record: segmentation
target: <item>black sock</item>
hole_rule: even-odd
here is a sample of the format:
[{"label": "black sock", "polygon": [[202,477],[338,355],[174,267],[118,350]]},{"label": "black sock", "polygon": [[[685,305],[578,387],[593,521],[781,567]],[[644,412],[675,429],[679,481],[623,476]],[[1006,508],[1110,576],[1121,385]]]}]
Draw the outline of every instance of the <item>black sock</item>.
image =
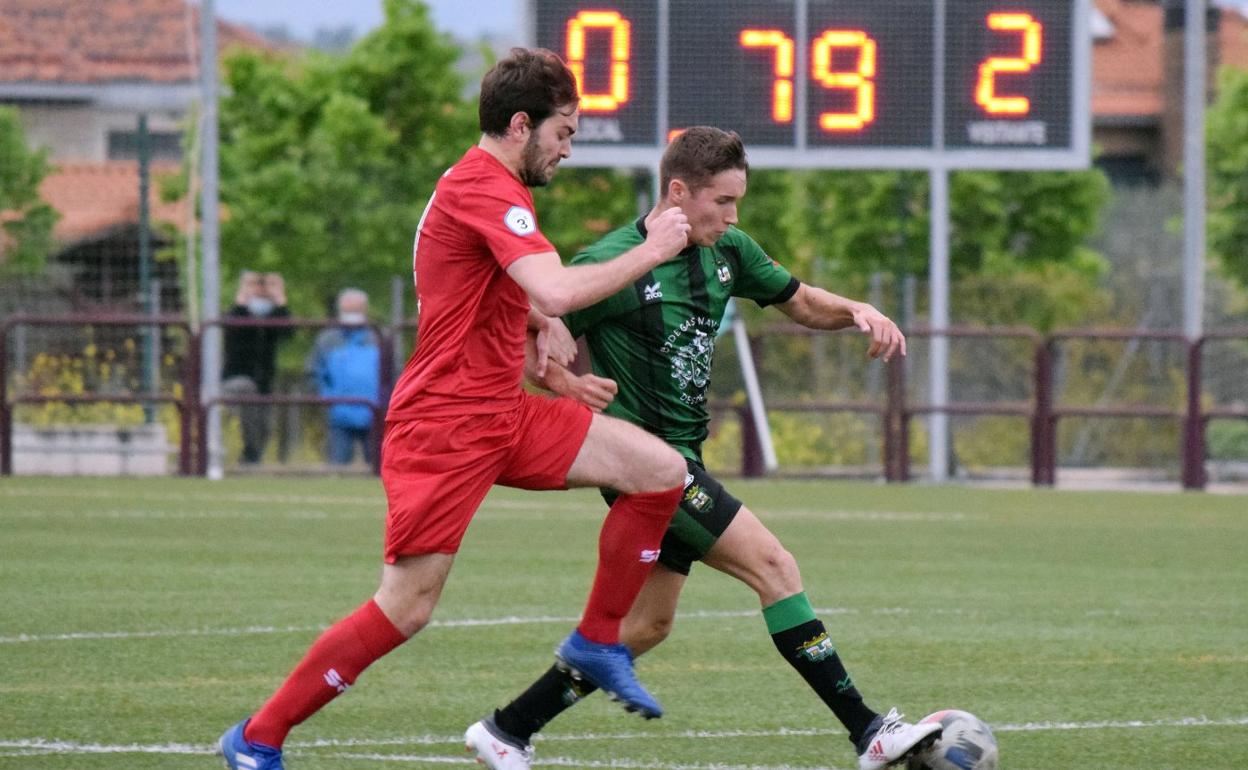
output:
[{"label": "black sock", "polygon": [[866,706],[861,695],[856,689],[822,623],[816,616],[803,592],[764,608],[763,612],[774,643],[781,654],[798,672],[848,730],[850,741],[857,745],[863,734],[877,714]]},{"label": "black sock", "polygon": [[579,700],[597,689],[593,684],[585,680],[573,677],[571,673],[553,665],[523,693],[505,707],[495,711],[495,722],[500,729],[512,736],[528,743],[534,733],[538,732],[554,718]]}]

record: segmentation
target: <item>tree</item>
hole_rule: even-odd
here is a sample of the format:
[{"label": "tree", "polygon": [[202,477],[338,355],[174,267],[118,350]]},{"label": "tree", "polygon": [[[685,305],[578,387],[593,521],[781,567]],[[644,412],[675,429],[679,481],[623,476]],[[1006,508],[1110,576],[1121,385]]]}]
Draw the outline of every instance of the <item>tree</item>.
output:
[{"label": "tree", "polygon": [[1248,208],[1248,72],[1227,67],[1220,70],[1216,102],[1207,111],[1206,136],[1209,206],[1207,228],[1209,253],[1217,258],[1225,272],[1242,286],[1248,289],[1248,217],[1244,216]]},{"label": "tree", "polygon": [[[997,301],[990,317],[977,317],[978,307],[954,306],[955,321],[975,320],[999,324],[1029,324],[1043,329],[1070,319],[1075,295],[1091,296],[1103,266],[1102,258],[1084,244],[1095,231],[1110,188],[1101,171],[1086,171],[1005,172],[965,171],[952,174],[950,185],[951,236],[950,251],[951,278],[969,285],[985,281],[1007,296],[1016,285],[1020,289],[1007,314]],[[927,174],[910,171],[823,171],[796,173],[765,172],[751,175],[751,190],[743,208],[742,221],[775,255],[802,275],[846,284],[859,291],[870,273],[927,276],[930,227]],[[1044,289],[1047,285],[1056,289],[1050,296]]]},{"label": "tree", "polygon": [[[228,212],[221,231],[223,269],[233,276],[243,269],[284,272],[296,315],[320,315],[326,299],[345,286],[357,286],[380,298],[387,297],[391,276],[409,274],[412,239],[422,209],[438,178],[475,140],[475,115],[462,96],[465,81],[453,70],[460,53],[450,39],[435,31],[424,5],[414,0],[385,0],[385,23],[340,57],[313,51],[294,56],[252,51],[237,51],[225,60],[226,97],[221,102],[221,199]],[[231,280],[222,281],[226,298],[232,295]]]},{"label": "tree", "polygon": [[41,269],[52,247],[52,229],[58,218],[57,213],[39,197],[39,186],[49,170],[46,150],[29,151],[17,110],[0,106],[0,271],[34,273]]}]

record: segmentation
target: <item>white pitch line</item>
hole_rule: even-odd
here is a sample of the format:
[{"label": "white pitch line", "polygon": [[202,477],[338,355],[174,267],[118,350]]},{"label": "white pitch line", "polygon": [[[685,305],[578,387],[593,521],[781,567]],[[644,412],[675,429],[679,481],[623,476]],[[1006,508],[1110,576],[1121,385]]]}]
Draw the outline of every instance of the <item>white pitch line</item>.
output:
[{"label": "white pitch line", "polygon": [[[213,636],[237,636],[322,631],[327,627],[322,625],[305,626],[251,626],[234,628],[200,629],[173,629],[134,631],[69,632],[53,634],[22,634],[0,637],[0,644],[8,644],[95,640],[114,640]],[[580,616],[505,616],[496,618],[433,620],[428,628],[450,628],[541,624],[576,623]],[[697,611],[677,614],[681,620],[739,618],[760,616],[761,610],[741,610],[737,611]],[[858,611],[845,608],[821,608],[816,610],[821,615],[851,614]],[[905,614],[911,611],[904,608],[880,608],[872,611],[873,614]]]},{"label": "white pitch line", "polygon": [[[28,739],[0,739],[0,757],[59,755],[140,754],[210,755],[216,752],[215,746],[178,743],[156,744],[119,744],[81,743],[43,738]],[[288,749],[297,754],[312,754],[335,758],[435,764],[465,763],[469,760],[458,757],[372,753],[319,753],[314,750],[369,747],[461,745],[462,736],[426,736],[389,739],[319,740],[287,743]],[[581,742],[636,740],[723,740],[737,738],[763,738],[838,735],[844,731],[822,728],[781,728],[770,730],[684,731],[676,733],[640,732],[539,736],[539,743]],[[1148,729],[1182,727],[1248,727],[1248,716],[1215,719],[1204,716],[1167,719],[1079,722],[1036,722],[992,725],[996,733],[1084,730]],[[539,762],[544,765],[613,768],[657,768],[661,770],[817,770],[789,765],[664,764],[629,760],[599,761],[543,756]]]},{"label": "white pitch line", "polygon": [[1231,727],[1248,726],[1248,716],[1244,717],[1221,719],[1210,719],[1204,716],[1163,720],[1145,720],[1082,722],[1040,722],[991,726],[994,732],[1035,732],[1076,730],[1131,729],[1167,727]]},{"label": "white pitch line", "polygon": [[[844,770],[833,766],[822,765],[815,767],[787,765],[748,765],[715,763],[709,764],[666,763],[647,760],[628,760],[620,759],[605,761],[563,757],[542,756],[536,763],[541,766],[667,770]],[[338,753],[323,755],[329,758],[422,764],[464,764],[471,760],[458,757],[447,757],[393,754]]]},{"label": "white pitch line", "polygon": [[173,743],[163,744],[131,744],[111,745],[95,743],[80,743],[68,741],[38,738],[19,740],[0,740],[0,749],[18,750],[20,754],[15,753],[3,754],[9,756],[47,754],[79,754],[83,755],[104,754],[166,754],[189,755],[210,755],[216,752],[215,746]]},{"label": "white pitch line", "polygon": [[[117,640],[217,636],[231,637],[236,636],[318,632],[327,629],[326,625],[307,625],[303,626],[251,626],[228,628],[176,629],[163,629],[128,631],[92,631],[45,634],[19,634],[0,637],[0,645],[70,641]],[[580,616],[506,616],[494,618],[471,618],[430,621],[428,628],[451,628],[573,623],[580,620]],[[964,613],[957,608],[931,608],[881,607],[865,611],[842,607],[814,608],[819,616],[862,614],[884,616],[894,616],[920,613],[926,615],[956,615]],[[761,616],[761,610],[737,610],[733,611],[695,611],[677,614],[679,620],[745,618]]]}]

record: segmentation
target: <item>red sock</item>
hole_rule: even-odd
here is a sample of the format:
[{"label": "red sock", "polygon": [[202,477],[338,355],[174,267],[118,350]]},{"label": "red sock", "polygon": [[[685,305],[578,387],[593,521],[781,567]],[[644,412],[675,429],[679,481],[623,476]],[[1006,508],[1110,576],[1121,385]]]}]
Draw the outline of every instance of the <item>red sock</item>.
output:
[{"label": "red sock", "polygon": [[578,629],[583,636],[593,642],[609,644],[618,643],[620,622],[630,609],[657,559],[661,541],[681,498],[683,487],[677,487],[664,491],[619,496],[607,515],[601,530],[599,542],[599,563],[588,602]]},{"label": "red sock", "polygon": [[243,731],[245,740],[280,749],[289,731],[347,689],[368,666],[404,642],[405,638],[371,598],[355,611],[326,630],[313,644],[301,661],[278,690],[251,719]]}]

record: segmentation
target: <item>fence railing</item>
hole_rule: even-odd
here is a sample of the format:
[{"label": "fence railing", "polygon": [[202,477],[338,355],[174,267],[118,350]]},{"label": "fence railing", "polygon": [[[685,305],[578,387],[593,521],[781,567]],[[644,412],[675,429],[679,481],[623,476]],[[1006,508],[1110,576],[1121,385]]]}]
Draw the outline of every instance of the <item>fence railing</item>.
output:
[{"label": "fence railing", "polygon": [[[1190,344],[1180,332],[1107,329],[1081,329],[1058,331],[1046,336],[1026,327],[953,327],[945,329],[914,327],[905,332],[910,340],[943,336],[953,339],[1018,339],[1032,346],[1031,397],[1024,401],[961,401],[954,399],[941,406],[908,399],[906,392],[906,363],[898,357],[885,367],[886,379],[882,403],[859,401],[802,401],[766,400],[767,411],[823,413],[846,412],[878,416],[883,449],[882,474],[890,483],[910,480],[910,423],[913,418],[938,413],[949,415],[1005,415],[1026,418],[1029,424],[1031,479],[1036,486],[1053,486],[1056,482],[1058,459],[1057,426],[1061,419],[1076,417],[1113,418],[1138,418],[1179,421],[1181,440],[1176,448],[1182,487],[1198,491],[1207,485],[1206,461],[1208,457],[1205,430],[1212,419],[1248,419],[1248,407],[1204,404],[1201,395],[1203,348],[1209,340],[1248,340],[1248,328],[1212,329]],[[1054,359],[1058,345],[1073,340],[1154,341],[1186,346],[1183,378],[1186,388],[1184,408],[1127,404],[1083,406],[1058,404],[1054,394]],[[748,477],[763,474],[761,446],[754,433],[748,404],[716,402],[711,405],[716,411],[737,410],[743,426],[741,472]],[[777,334],[807,336],[820,333],[790,323],[767,326],[750,336],[754,345],[761,336]]]},{"label": "fence railing", "polygon": [[[184,318],[143,315],[80,314],[72,316],[50,317],[15,315],[0,321],[0,475],[11,475],[13,471],[13,408],[18,405],[52,403],[83,404],[92,403],[147,404],[172,403],[178,408],[180,430],[177,471],[182,475],[205,475],[208,467],[207,427],[210,410],[217,406],[250,404],[331,406],[337,404],[356,404],[368,406],[374,413],[373,428],[370,432],[374,473],[379,469],[381,425],[393,380],[392,336],[383,327],[371,326],[380,345],[379,378],[383,391],[379,403],[361,398],[333,398],[301,394],[235,395],[204,399],[200,392],[200,353],[203,334],[218,328],[297,328],[320,329],[346,326],[336,322],[287,318],[267,319],[223,318],[194,333]],[[96,327],[177,328],[186,334],[187,341],[180,378],[181,396],[155,392],[60,394],[9,394],[8,340],[13,329],[30,326],[53,327]]]},{"label": "fence railing", "polygon": [[[896,357],[885,369],[886,382],[881,401],[847,400],[802,401],[773,399],[765,401],[769,412],[856,413],[878,418],[883,450],[882,474],[890,483],[910,480],[910,423],[914,418],[937,413],[952,415],[1008,415],[1026,419],[1030,430],[1031,483],[1042,486],[1055,485],[1058,461],[1057,427],[1060,420],[1074,417],[1139,418],[1181,422],[1180,444],[1176,449],[1182,483],[1185,489],[1203,489],[1207,483],[1206,427],[1214,419],[1248,419],[1248,406],[1204,404],[1201,387],[1205,347],[1209,340],[1248,340],[1248,328],[1213,329],[1191,343],[1179,332],[1093,329],[1064,330],[1044,336],[1029,328],[914,327],[906,332],[911,341],[940,335],[953,339],[1018,340],[1031,347],[1031,395],[1027,400],[977,401],[952,400],[940,407],[907,397],[905,361]],[[12,474],[13,409],[16,405],[46,403],[172,403],[179,409],[180,433],[178,469],[182,475],[204,474],[207,467],[206,427],[210,408],[222,405],[255,404],[333,405],[339,403],[368,404],[374,411],[374,429],[369,438],[375,450],[380,449],[381,420],[395,376],[394,346],[410,323],[393,329],[372,326],[380,344],[379,376],[384,396],[377,405],[361,399],[285,394],[201,398],[199,364],[202,335],[216,327],[326,328],[344,326],[335,322],[297,319],[222,319],[195,333],[181,317],[128,315],[80,315],[61,317],[18,315],[0,321],[0,475]],[[158,393],[9,394],[8,339],[14,329],[24,326],[129,326],[154,329],[177,328],[187,336],[185,363],[180,372],[181,396]],[[1086,406],[1057,404],[1054,394],[1054,359],[1059,345],[1075,340],[1156,341],[1185,347],[1183,379],[1187,388],[1183,407],[1119,404]],[[747,476],[763,475],[761,443],[754,430],[748,404],[712,402],[713,411],[735,410],[740,416],[742,428],[742,473]],[[751,337],[756,341],[763,335],[811,335],[817,333],[802,326],[770,325]]]},{"label": "fence railing", "polygon": [[[13,406],[24,404],[61,403],[85,404],[90,403],[141,404],[173,403],[178,410],[180,427],[179,474],[190,475],[193,471],[192,436],[199,404],[199,337],[192,333],[188,323],[182,317],[141,315],[80,315],[69,317],[45,317],[17,314],[0,321],[0,475],[12,475]],[[10,331],[20,327],[54,327],[59,326],[138,327],[148,329],[180,329],[187,337],[186,365],[182,374],[182,396],[151,392],[147,393],[21,394],[13,396],[9,395],[8,342]]]}]

